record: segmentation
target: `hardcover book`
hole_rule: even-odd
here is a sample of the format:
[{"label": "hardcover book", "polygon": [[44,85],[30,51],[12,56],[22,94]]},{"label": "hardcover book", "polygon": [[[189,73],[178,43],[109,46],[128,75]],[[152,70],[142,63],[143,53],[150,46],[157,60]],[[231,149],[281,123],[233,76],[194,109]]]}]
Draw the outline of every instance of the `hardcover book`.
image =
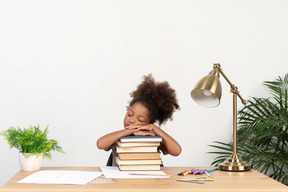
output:
[{"label": "hardcover book", "polygon": [[128,153],[143,152],[155,152],[159,151],[156,149],[159,147],[155,146],[151,147],[152,146],[146,147],[122,147],[116,146],[116,152],[119,153]]},{"label": "hardcover book", "polygon": [[118,165],[145,165],[150,164],[148,165],[153,164],[161,164],[162,162],[162,160],[160,159],[148,159],[144,160],[140,159],[134,160],[123,160],[118,157],[115,157],[115,160]]},{"label": "hardcover book", "polygon": [[140,135],[142,136],[130,135],[132,136],[128,136],[122,137],[120,138],[120,142],[160,142],[162,141],[162,137],[158,136],[144,136]]},{"label": "hardcover book", "polygon": [[120,170],[160,170],[161,165],[162,161],[160,157],[160,152],[158,152],[158,147],[160,146],[160,142],[162,142],[162,137],[158,136],[139,136],[131,135],[129,136],[121,137],[116,146],[116,152],[118,156],[115,160]]},{"label": "hardcover book", "polygon": [[142,147],[143,145],[143,147],[148,146],[160,146],[160,142],[123,142],[117,141],[116,144],[120,147],[140,147],[138,146]]},{"label": "hardcover book", "polygon": [[160,165],[118,165],[119,169],[122,171],[126,170],[126,171],[130,170],[128,171],[135,170],[140,170],[138,171],[143,170],[160,170]]},{"label": "hardcover book", "polygon": [[123,160],[127,160],[142,159],[159,159],[160,157],[160,152],[155,152],[151,153],[147,152],[142,153],[138,152],[136,153],[118,153],[118,157]]}]

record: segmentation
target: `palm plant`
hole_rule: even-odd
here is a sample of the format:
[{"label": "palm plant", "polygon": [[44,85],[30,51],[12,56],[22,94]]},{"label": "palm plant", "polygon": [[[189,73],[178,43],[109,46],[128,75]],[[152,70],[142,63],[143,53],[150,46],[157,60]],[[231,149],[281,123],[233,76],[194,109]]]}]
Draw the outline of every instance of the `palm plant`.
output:
[{"label": "palm plant", "polygon": [[[265,81],[263,84],[269,88],[273,96],[269,98],[262,98],[252,97],[244,107],[239,111],[237,137],[237,152],[244,160],[252,164],[253,168],[284,184],[288,185],[288,107],[288,74],[286,74],[283,79],[280,77],[274,81]],[[209,152],[211,153],[220,155],[212,162],[212,165],[217,165],[231,155],[233,151],[233,143],[227,143],[216,141],[215,144],[209,146],[220,149],[220,151]]]}]

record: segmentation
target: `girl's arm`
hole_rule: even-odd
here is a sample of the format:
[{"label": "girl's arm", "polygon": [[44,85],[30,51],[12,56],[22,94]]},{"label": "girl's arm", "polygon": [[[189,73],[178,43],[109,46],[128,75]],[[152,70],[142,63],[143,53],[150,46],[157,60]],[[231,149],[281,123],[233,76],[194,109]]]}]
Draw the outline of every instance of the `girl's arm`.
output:
[{"label": "girl's arm", "polygon": [[181,152],[182,151],[181,147],[176,140],[175,140],[169,135],[161,129],[153,124],[149,124],[154,127],[153,130],[153,132],[157,135],[162,137],[162,141],[164,145],[164,146],[161,147],[161,149],[164,153],[165,155],[165,152],[173,156],[178,156]]},{"label": "girl's arm", "polygon": [[165,146],[161,146],[161,150],[162,150],[164,154],[169,154],[173,156],[178,156],[181,152],[182,151],[181,147],[176,140],[175,140],[169,135],[157,126],[153,124],[149,124],[142,126],[132,125],[125,128],[130,130],[136,128],[134,135],[138,135],[137,132],[140,135],[142,135],[142,131],[152,131],[154,134],[162,137],[162,141],[164,145]]},{"label": "girl's arm", "polygon": [[124,129],[119,131],[113,132],[103,136],[97,140],[97,146],[99,149],[103,149],[106,150],[111,148],[114,143],[120,139],[120,137],[122,137],[130,135],[136,130],[134,129]]}]

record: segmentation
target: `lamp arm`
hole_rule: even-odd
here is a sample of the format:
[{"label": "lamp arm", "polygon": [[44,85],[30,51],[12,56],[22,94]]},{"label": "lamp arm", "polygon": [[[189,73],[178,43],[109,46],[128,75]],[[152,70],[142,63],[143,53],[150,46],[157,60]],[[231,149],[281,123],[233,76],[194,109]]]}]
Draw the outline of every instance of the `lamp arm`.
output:
[{"label": "lamp arm", "polygon": [[231,93],[233,93],[233,155],[234,157],[237,156],[237,95],[240,99],[241,101],[245,106],[246,102],[242,97],[239,92],[237,87],[233,84],[230,81],[227,77],[222,70],[220,66],[220,64],[214,64],[214,69],[217,69],[220,73],[225,79],[229,84],[231,88]]},{"label": "lamp arm", "polygon": [[230,85],[231,89],[231,93],[235,93],[239,98],[241,100],[242,104],[246,105],[246,100],[244,100],[240,94],[239,90],[238,92],[238,87],[231,83],[231,82],[227,77],[222,70],[221,66],[219,65],[221,64],[214,64],[214,68],[217,68],[218,69],[220,73],[228,83]]}]

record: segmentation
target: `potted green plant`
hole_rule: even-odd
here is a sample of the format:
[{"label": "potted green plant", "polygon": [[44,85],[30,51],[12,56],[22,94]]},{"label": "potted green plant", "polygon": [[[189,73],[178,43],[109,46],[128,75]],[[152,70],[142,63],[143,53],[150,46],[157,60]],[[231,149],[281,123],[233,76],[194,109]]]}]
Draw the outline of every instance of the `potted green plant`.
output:
[{"label": "potted green plant", "polygon": [[19,157],[21,166],[23,170],[28,171],[35,171],[40,169],[42,164],[42,159],[45,158],[52,160],[52,156],[51,151],[57,151],[62,153],[66,153],[62,149],[58,144],[58,142],[54,139],[48,139],[48,126],[42,131],[39,126],[30,126],[31,127],[22,129],[18,127],[12,127],[0,133],[8,142],[10,148],[16,148],[19,152]]},{"label": "potted green plant", "polygon": [[[242,108],[239,112],[239,119],[237,135],[237,150],[239,155],[246,161],[251,162],[253,168],[287,185],[288,185],[288,74],[286,74],[284,78],[278,77],[278,79],[274,81],[265,81],[264,85],[268,87],[274,97],[262,98],[253,97],[249,100],[247,105]],[[212,163],[212,165],[218,165],[218,163],[222,162],[229,156],[230,156],[233,150],[233,144],[216,141],[214,145],[209,145],[215,148],[220,149],[220,151],[216,151],[210,152],[218,155]]]}]

